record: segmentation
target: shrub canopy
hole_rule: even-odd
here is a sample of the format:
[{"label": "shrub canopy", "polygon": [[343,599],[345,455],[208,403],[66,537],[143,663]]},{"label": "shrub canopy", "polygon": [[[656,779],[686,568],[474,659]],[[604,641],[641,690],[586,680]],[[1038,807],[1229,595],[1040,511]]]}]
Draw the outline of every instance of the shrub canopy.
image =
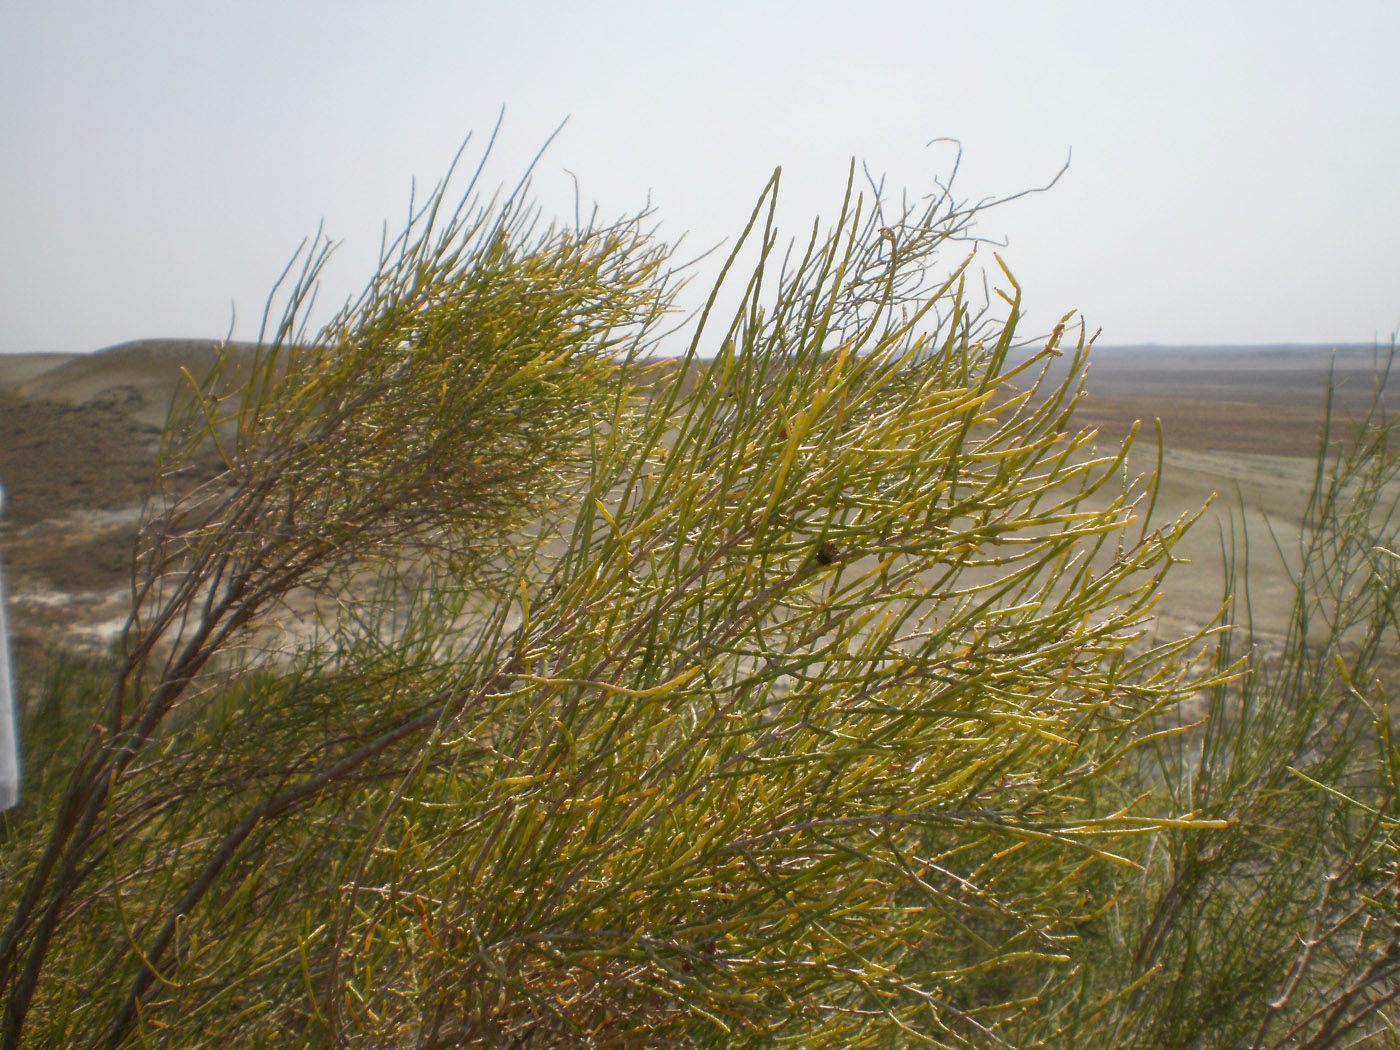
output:
[{"label": "shrub canopy", "polygon": [[[969,303],[969,259],[945,266],[940,252],[967,237],[974,212],[945,192],[901,209],[849,189],[836,223],[778,257],[775,174],[720,281],[749,265],[733,316],[718,321],[713,295],[681,361],[648,358],[671,297],[664,250],[645,235],[645,215],[613,225],[543,226],[521,191],[445,212],[442,186],[389,248],[363,297],[310,337],[303,323],[324,252],[314,245],[250,366],[229,359],[177,406],[166,435],[165,488],[142,533],[130,626],[95,721],[55,757],[35,803],[4,819],[1,1045],[545,1046],[1187,1045],[1245,959],[1213,977],[1200,962],[1220,883],[1265,864],[1245,819],[1276,820],[1282,791],[1311,800],[1356,848],[1323,904],[1368,900],[1393,823],[1353,817],[1394,805],[1387,781],[1362,803],[1328,784],[1357,772],[1356,748],[1316,750],[1320,709],[1293,699],[1260,722],[1230,703],[1233,669],[1207,633],[1161,640],[1149,632],[1156,591],[1187,521],[1154,522],[1155,475],[1129,470],[1127,446],[1101,451],[1072,421],[1091,341],[1061,324],[1029,349],[1019,335],[1019,287],[1002,267],[996,309]],[[1281,933],[1247,1019],[1264,1035],[1322,1030],[1299,1010],[1304,970]],[[1205,745],[1172,715],[1183,698],[1204,688],[1218,697]],[[191,491],[183,468],[213,450],[219,475]],[[1368,970],[1345,1009],[1360,1013],[1382,981]],[[1317,867],[1305,858],[1291,870],[1302,903]],[[1050,381],[1048,361],[1070,355],[1068,379]],[[1174,1011],[1142,1009],[1166,988]],[[1303,903],[1277,929],[1306,926]],[[1292,849],[1314,832],[1290,825]]]}]

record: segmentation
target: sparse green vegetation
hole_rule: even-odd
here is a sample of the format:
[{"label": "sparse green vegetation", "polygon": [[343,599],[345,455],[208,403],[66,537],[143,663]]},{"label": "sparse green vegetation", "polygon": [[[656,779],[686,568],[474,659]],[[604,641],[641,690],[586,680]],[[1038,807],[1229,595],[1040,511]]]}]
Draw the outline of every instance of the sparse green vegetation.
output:
[{"label": "sparse green vegetation", "polygon": [[[724,278],[744,291],[731,317],[704,317],[685,360],[661,366],[647,359],[670,299],[666,253],[635,220],[576,228],[544,227],[521,190],[447,213],[446,183],[419,209],[363,296],[314,336],[303,329],[323,252],[313,245],[253,363],[192,383],[166,430],[163,495],[142,530],[131,621],[113,667],[69,665],[27,727],[39,749],[25,806],[0,818],[0,1046],[713,1047],[1331,1047],[1394,1044],[1400,949],[1395,832],[1399,765],[1382,681],[1397,659],[1396,451],[1388,421],[1373,416],[1344,453],[1320,460],[1294,634],[1281,662],[1254,655],[1247,634],[1214,626],[1178,639],[1148,633],[1156,592],[1189,519],[1149,528],[1156,478],[1130,470],[1127,445],[1104,452],[1073,421],[1090,342],[1066,319],[1037,351],[1018,353],[1019,288],[1001,269],[996,310],[969,302],[968,264],[939,254],[967,237],[975,212],[946,193],[900,208],[849,192],[833,228],[780,255],[774,175]],[[181,469],[214,448],[225,470],[191,491]],[[1072,357],[1068,379],[1047,381],[1044,365]]]}]

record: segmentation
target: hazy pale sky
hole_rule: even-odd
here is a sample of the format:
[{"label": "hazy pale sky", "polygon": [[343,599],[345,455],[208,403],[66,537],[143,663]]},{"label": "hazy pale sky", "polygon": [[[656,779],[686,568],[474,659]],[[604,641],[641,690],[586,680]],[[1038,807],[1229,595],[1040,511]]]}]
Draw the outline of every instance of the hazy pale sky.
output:
[{"label": "hazy pale sky", "polygon": [[852,156],[918,194],[949,170],[950,150],[929,140],[954,136],[965,148],[957,189],[968,198],[1003,195],[1048,181],[1073,149],[1073,163],[1057,187],[986,214],[978,232],[1010,242],[1002,252],[1026,291],[1030,328],[1044,328],[1075,307],[1112,343],[1384,342],[1400,325],[1400,1],[1141,2],[671,2],[244,0],[236,4],[169,0],[4,0],[0,23],[0,351],[89,350],[140,337],[222,337],[237,306],[236,337],[252,338],[268,291],[297,244],[321,222],[340,247],[322,296],[340,301],[368,278],[383,222],[402,223],[412,179],[434,184],[469,131],[484,136],[506,108],[495,181],[510,181],[559,122],[569,121],[541,164],[538,187],[546,207],[571,218],[573,172],[585,200],[612,217],[653,204],[663,232],[696,250],[736,234],[773,167],[782,164],[787,228],[800,235],[815,214],[835,216]]}]

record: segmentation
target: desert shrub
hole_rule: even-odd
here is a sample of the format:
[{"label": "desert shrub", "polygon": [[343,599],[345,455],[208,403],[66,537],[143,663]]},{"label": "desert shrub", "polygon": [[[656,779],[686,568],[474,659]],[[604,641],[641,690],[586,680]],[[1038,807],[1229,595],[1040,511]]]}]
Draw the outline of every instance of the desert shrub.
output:
[{"label": "desert shrub", "polygon": [[[644,358],[668,301],[664,251],[645,238],[642,223],[541,228],[522,191],[445,214],[441,187],[390,249],[363,297],[313,336],[302,329],[322,253],[314,246],[248,372],[233,361],[193,387],[171,418],[163,465],[170,483],[145,526],[125,647],[96,716],[49,789],[4,819],[1,1046],[520,1046],[1190,1045],[1223,1011],[1213,957],[1259,932],[1285,968],[1253,980],[1285,1005],[1248,1019],[1273,1039],[1331,992],[1301,995],[1291,972],[1365,986],[1341,1008],[1351,1018],[1388,974],[1331,954],[1320,969],[1288,939],[1311,914],[1338,945],[1365,919],[1388,820],[1357,815],[1389,800],[1388,751],[1317,745],[1322,709],[1229,707],[1230,660],[1205,635],[1149,641],[1145,625],[1187,519],[1149,529],[1155,477],[1132,475],[1125,447],[1101,452],[1072,422],[1091,342],[1060,327],[1029,351],[1018,345],[1019,289],[1003,269],[998,310],[969,303],[966,261],[942,266],[940,251],[967,238],[975,212],[946,193],[900,208],[850,191],[832,228],[779,256],[774,175],[725,271],[750,266],[733,316],[716,321],[712,297],[684,360],[661,366]],[[1277,830],[1282,844],[1373,842],[1312,913],[1325,848],[1297,861],[1274,927],[1244,921],[1215,933],[1221,914],[1244,915],[1270,855],[1259,836]],[[1217,690],[1217,721],[1197,763],[1175,705],[1195,689]],[[226,469],[194,492],[181,488],[182,466],[214,447]],[[1284,789],[1312,807],[1289,822],[1275,816]],[[1068,379],[1050,381],[1045,365],[1070,354]],[[1254,676],[1246,689],[1289,695]]]},{"label": "desert shrub", "polygon": [[1240,569],[1226,582],[1238,631],[1221,639],[1222,661],[1243,650],[1239,679],[1213,687],[1200,731],[1175,737],[1156,763],[1173,805],[1225,823],[1209,831],[1166,831],[1142,857],[1141,891],[1117,909],[1113,958],[1123,970],[1106,978],[1110,986],[1141,981],[1141,986],[1092,1029],[1074,1034],[1074,1046],[1274,1047],[1396,1046],[1400,1038],[1400,883],[1397,879],[1399,755],[1393,743],[1389,698],[1400,678],[1400,451],[1380,393],[1390,369],[1383,357],[1375,403],[1345,441],[1322,449],[1301,536],[1278,540],[1296,543],[1296,588],[1291,625],[1279,651],[1259,644],[1250,627],[1246,541]]}]

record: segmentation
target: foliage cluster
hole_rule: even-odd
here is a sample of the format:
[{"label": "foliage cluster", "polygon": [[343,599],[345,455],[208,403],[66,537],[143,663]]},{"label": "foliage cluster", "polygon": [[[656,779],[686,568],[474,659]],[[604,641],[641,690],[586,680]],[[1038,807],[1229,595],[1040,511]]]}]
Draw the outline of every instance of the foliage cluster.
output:
[{"label": "foliage cluster", "polygon": [[[1385,420],[1372,420],[1350,452],[1321,464],[1294,634],[1281,665],[1266,665],[1229,632],[1154,639],[1149,616],[1187,519],[1149,528],[1157,478],[1132,474],[1126,445],[1103,453],[1072,422],[1091,342],[1056,331],[1028,353],[1018,345],[1019,289],[1003,269],[998,311],[969,304],[966,262],[940,272],[939,250],[967,236],[975,211],[947,192],[899,208],[849,192],[834,227],[779,255],[773,177],[722,276],[751,259],[738,306],[720,333],[712,295],[684,360],[665,369],[646,358],[671,297],[665,250],[646,235],[645,220],[543,228],[522,187],[445,212],[446,183],[416,212],[364,295],[311,338],[302,328],[325,250],[312,246],[248,376],[230,366],[193,385],[166,432],[166,490],[142,532],[128,635],[111,671],[56,683],[29,732],[45,745],[28,804],[0,824],[0,1046],[652,1047],[657,1046],[1338,1046],[1392,1031],[1400,954],[1395,857],[1397,754],[1377,670],[1396,653],[1395,452]],[[180,467],[214,443],[226,469],[193,493],[179,488]],[[314,616],[317,629],[282,645],[276,626]],[[1183,719],[1187,700],[1207,696],[1204,726]],[[1070,354],[1069,379],[1048,381],[1047,362]]]}]

